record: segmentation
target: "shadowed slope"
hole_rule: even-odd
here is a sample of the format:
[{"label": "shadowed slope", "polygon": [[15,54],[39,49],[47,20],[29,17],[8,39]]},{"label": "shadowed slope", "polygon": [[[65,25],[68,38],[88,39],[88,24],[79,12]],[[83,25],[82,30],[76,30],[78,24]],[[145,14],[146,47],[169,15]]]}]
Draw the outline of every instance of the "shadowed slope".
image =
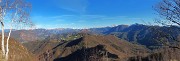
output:
[{"label": "shadowed slope", "polygon": [[[54,48],[46,50],[45,52],[39,55],[39,60],[42,61],[51,61],[55,59],[56,60],[68,61],[65,59],[81,59],[86,60],[96,56],[98,59],[102,59],[106,58],[110,60],[125,60],[129,57],[135,56],[141,53],[144,54],[142,55],[147,55],[148,49],[145,48],[141,46],[129,43],[129,42],[122,40],[114,36],[108,36],[92,35],[83,35],[81,38],[74,40],[63,43],[54,47]],[[105,52],[107,53],[106,57],[104,56],[106,55],[101,53]],[[140,53],[136,53],[138,50]],[[87,57],[85,58],[80,58],[82,57]],[[76,56],[77,54],[77,57],[73,57]]]}]

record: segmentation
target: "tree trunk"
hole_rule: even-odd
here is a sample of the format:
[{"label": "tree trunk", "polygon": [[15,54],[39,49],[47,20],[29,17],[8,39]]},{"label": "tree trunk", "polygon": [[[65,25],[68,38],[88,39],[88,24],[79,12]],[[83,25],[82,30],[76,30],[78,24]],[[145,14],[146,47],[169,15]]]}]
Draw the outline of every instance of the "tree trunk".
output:
[{"label": "tree trunk", "polygon": [[9,40],[11,35],[12,27],[12,25],[8,35],[6,46],[6,56],[5,57],[7,61],[8,59],[9,47]]},{"label": "tree trunk", "polygon": [[1,26],[2,30],[2,44],[1,42],[2,46],[1,44],[2,49],[2,53],[4,57],[5,56],[5,52],[4,43],[4,25],[2,21],[1,24],[2,28]]},{"label": "tree trunk", "polygon": [[[10,29],[6,43],[6,51],[5,55],[6,53],[5,57],[6,61],[8,61],[8,57],[9,49],[9,40],[11,35],[12,29],[13,28],[12,24],[14,20],[14,19],[13,17],[11,24],[10,25]],[[15,16],[17,14],[16,12]]]}]

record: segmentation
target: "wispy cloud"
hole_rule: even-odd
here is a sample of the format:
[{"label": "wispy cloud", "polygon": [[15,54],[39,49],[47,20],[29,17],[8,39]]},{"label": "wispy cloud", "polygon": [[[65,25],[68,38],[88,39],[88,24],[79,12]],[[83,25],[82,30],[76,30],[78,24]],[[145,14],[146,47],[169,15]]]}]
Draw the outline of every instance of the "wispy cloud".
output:
[{"label": "wispy cloud", "polygon": [[56,6],[58,6],[60,8],[71,11],[78,13],[85,13],[88,6],[88,0],[57,0],[59,1],[55,1]]}]

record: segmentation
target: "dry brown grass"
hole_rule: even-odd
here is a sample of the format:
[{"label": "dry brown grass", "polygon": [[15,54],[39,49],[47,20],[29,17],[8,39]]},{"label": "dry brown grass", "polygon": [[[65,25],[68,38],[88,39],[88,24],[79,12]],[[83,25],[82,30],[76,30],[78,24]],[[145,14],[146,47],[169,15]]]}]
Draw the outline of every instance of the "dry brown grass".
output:
[{"label": "dry brown grass", "polygon": [[[13,39],[10,39],[9,44],[9,57],[8,61],[36,61],[36,59],[33,54],[31,54],[25,47],[24,48],[22,44],[17,42]],[[2,56],[2,53],[0,53],[0,57],[1,60],[0,61],[4,60]],[[0,48],[0,52],[1,52],[1,46]],[[1,36],[0,39],[1,40]],[[5,39],[6,41],[6,38]],[[1,45],[1,42],[0,43]],[[5,43],[6,45],[6,42]]]}]

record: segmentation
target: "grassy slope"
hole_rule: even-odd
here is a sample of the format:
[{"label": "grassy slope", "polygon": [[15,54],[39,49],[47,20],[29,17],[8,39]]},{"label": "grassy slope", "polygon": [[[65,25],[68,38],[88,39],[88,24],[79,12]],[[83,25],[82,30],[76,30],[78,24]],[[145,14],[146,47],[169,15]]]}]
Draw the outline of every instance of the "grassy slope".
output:
[{"label": "grassy slope", "polygon": [[[36,61],[36,59],[33,54],[31,54],[25,47],[24,48],[22,44],[17,42],[13,39],[10,39],[9,42],[9,61]],[[3,60],[2,55],[2,53],[0,51],[0,53],[0,57],[1,55],[0,60],[1,61]],[[1,51],[1,47],[0,46],[0,50]],[[0,39],[1,40],[1,36]],[[6,38],[5,39],[6,41]],[[0,43],[1,45],[1,42]],[[5,43],[6,45],[6,42]]]}]

